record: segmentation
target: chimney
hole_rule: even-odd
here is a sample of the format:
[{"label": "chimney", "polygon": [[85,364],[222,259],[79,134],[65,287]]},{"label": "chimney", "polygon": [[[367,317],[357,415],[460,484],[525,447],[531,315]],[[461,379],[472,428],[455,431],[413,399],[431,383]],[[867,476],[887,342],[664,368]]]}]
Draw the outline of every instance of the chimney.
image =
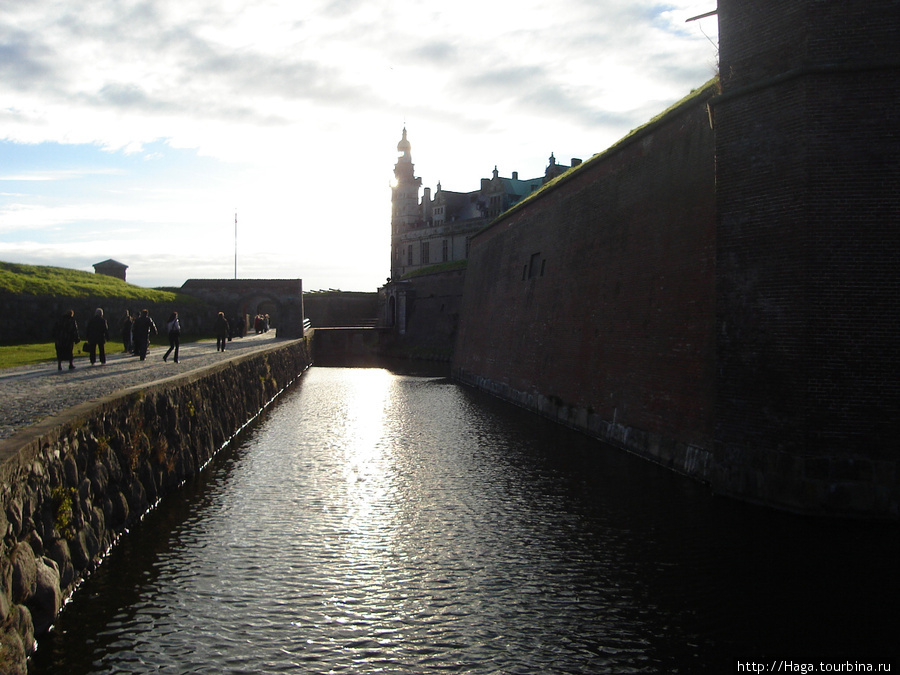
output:
[{"label": "chimney", "polygon": [[575,167],[580,165],[582,163],[582,159],[578,158],[572,158],[571,163],[571,167]]},{"label": "chimney", "polygon": [[519,172],[515,171],[513,172],[512,173],[512,179],[514,180],[518,180],[518,173]]}]

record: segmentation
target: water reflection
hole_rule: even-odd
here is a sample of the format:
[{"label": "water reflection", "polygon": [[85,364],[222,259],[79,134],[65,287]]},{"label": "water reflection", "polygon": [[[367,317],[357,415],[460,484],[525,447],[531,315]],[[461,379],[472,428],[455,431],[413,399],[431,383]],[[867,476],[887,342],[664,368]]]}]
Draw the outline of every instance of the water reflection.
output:
[{"label": "water reflection", "polygon": [[729,672],[734,656],[778,652],[787,655],[859,650],[858,655],[886,649],[890,629],[871,620],[873,606],[898,599],[896,530],[884,527],[809,521],[712,498],[703,487],[440,378],[398,376],[385,371],[312,368],[293,391],[197,482],[152,515],[84,586],[34,660],[33,673],[335,672],[596,673]]}]

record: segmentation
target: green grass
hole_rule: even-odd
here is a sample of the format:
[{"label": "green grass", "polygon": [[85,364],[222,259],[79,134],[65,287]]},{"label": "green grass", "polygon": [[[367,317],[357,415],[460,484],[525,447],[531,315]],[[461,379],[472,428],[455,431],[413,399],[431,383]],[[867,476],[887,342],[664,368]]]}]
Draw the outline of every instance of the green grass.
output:
[{"label": "green grass", "polygon": [[55,360],[55,352],[54,343],[45,343],[7,346],[0,346],[0,368],[6,368],[10,367],[35,364]]},{"label": "green grass", "polygon": [[171,290],[159,290],[137,286],[113,277],[66,268],[47,266],[37,266],[4,262],[0,262],[0,293],[27,295],[47,295],[56,297],[83,298],[93,297],[102,298],[119,298],[130,300],[160,303],[173,303],[193,305],[202,302],[197,299]]},{"label": "green grass", "polygon": [[495,223],[518,211],[563,183],[570,180],[576,175],[613,154],[629,143],[634,137],[652,128],[663,120],[671,113],[689,104],[692,99],[707,95],[713,89],[720,91],[719,79],[717,75],[709,81],[669,107],[638,128],[632,130],[607,149],[594,155],[579,165],[571,168],[543,185],[537,190],[531,193],[502,213],[484,229],[488,229]]},{"label": "green grass", "polygon": [[467,259],[434,264],[415,270],[403,275],[402,279],[408,279],[420,276],[443,272],[466,269],[467,265]]},{"label": "green grass", "polygon": [[[54,342],[42,343],[0,346],[0,368],[6,368],[44,363],[57,361]],[[124,348],[122,342],[106,342],[106,354],[122,352]],[[77,345],[74,353],[76,359],[89,356],[80,350],[83,342]]]},{"label": "green grass", "polygon": [[[0,345],[0,369],[46,363],[55,363],[56,357],[54,342],[24,344]],[[202,335],[182,335],[180,342],[182,346],[194,342],[212,341],[216,338]],[[105,347],[107,355],[116,354],[124,352],[123,342],[113,340],[106,343]],[[168,347],[168,338],[164,336],[156,336],[151,339],[151,348]],[[88,354],[81,350],[84,341],[76,346],[74,353],[75,359],[87,358]]]}]

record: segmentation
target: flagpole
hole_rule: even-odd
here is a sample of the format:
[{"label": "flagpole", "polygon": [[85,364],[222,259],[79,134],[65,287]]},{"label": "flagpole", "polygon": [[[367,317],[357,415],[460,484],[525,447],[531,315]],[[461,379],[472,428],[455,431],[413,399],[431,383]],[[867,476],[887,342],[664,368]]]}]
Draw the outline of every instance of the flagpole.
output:
[{"label": "flagpole", "polygon": [[235,241],[234,266],[234,279],[237,280],[237,212],[235,208],[235,214],[234,225],[235,229],[234,233]]}]

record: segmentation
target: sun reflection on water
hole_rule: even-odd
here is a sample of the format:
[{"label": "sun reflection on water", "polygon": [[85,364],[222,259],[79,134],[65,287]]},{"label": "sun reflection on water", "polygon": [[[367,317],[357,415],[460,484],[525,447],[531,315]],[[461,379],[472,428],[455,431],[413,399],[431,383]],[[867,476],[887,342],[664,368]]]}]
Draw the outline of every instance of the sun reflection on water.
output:
[{"label": "sun reflection on water", "polygon": [[344,459],[344,489],[339,497],[345,504],[335,510],[343,514],[340,529],[342,540],[342,561],[333,571],[343,579],[335,587],[347,589],[347,593],[337,593],[327,599],[327,621],[345,626],[351,632],[365,624],[367,633],[372,630],[371,617],[360,617],[358,589],[364,589],[370,601],[383,595],[388,585],[389,570],[396,546],[396,506],[393,502],[395,495],[391,485],[394,472],[391,465],[394,460],[391,450],[394,433],[390,429],[392,392],[397,385],[396,377],[387,370],[371,369],[356,373],[353,390],[348,392],[341,441]]},{"label": "sun reflection on water", "polygon": [[360,372],[354,387],[349,393],[345,414],[343,437],[344,454],[347,461],[348,478],[353,481],[362,481],[373,471],[377,472],[381,453],[384,445],[381,441],[385,434],[385,422],[387,409],[390,399],[389,394],[396,378],[388,371],[381,369],[368,369]]}]

